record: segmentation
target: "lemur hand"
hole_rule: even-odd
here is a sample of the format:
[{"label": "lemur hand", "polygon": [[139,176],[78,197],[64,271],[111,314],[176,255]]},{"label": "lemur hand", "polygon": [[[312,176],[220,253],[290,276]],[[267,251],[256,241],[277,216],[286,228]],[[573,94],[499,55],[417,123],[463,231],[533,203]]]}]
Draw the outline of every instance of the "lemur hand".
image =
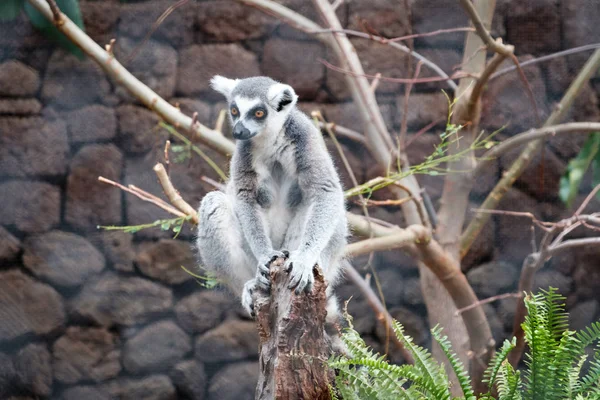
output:
[{"label": "lemur hand", "polygon": [[270,264],[278,258],[285,258],[289,255],[281,251],[271,250],[260,258],[258,263],[255,280],[257,285],[264,290],[269,290],[270,286]]},{"label": "lemur hand", "polygon": [[317,257],[314,257],[305,253],[301,253],[294,250],[284,264],[285,270],[291,275],[291,280],[288,287],[291,289],[295,288],[296,295],[302,292],[302,291],[309,292],[313,289],[314,277],[313,270],[318,261]]}]

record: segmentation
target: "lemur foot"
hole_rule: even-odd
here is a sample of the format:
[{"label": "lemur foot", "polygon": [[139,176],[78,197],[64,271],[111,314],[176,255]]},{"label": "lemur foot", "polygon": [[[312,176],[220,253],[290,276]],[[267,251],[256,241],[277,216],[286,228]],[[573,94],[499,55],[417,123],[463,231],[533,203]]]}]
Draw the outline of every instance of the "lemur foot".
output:
[{"label": "lemur foot", "polygon": [[277,251],[273,250],[269,255],[269,257],[264,257],[263,262],[259,262],[257,269],[256,277],[254,279],[247,281],[243,288],[242,297],[242,305],[247,312],[254,318],[255,314],[253,297],[253,293],[257,290],[261,290],[269,294],[271,284],[270,279],[270,265],[278,258],[285,258],[289,257],[289,252],[285,251]]},{"label": "lemur foot", "polygon": [[314,276],[313,269],[318,264],[318,260],[313,260],[305,255],[297,252],[292,252],[287,259],[285,263],[285,271],[289,273],[291,277],[290,283],[288,287],[291,289],[295,289],[295,293],[299,294],[303,291],[307,293],[311,291],[314,283]]},{"label": "lemur foot", "polygon": [[270,288],[271,283],[270,280],[270,265],[278,258],[287,258],[290,254],[286,251],[282,251],[272,250],[269,254],[260,260],[257,267],[256,280],[257,283],[263,290],[268,291]]},{"label": "lemur foot", "polygon": [[253,279],[246,282],[243,289],[241,297],[242,306],[248,313],[254,319],[256,315],[253,297],[253,294],[257,289],[256,279]]}]

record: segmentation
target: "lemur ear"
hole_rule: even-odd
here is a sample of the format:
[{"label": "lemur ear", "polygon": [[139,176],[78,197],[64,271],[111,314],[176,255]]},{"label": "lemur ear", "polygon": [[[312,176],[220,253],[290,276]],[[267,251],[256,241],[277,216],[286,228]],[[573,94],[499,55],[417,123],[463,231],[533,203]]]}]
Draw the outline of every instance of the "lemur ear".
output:
[{"label": "lemur ear", "polygon": [[238,79],[232,80],[234,79],[229,79],[219,75],[216,75],[211,79],[210,84],[212,88],[216,91],[221,93],[228,99],[229,99],[233,90],[238,83]]},{"label": "lemur ear", "polygon": [[271,105],[278,112],[282,110],[288,106],[296,104],[298,97],[295,92],[291,86],[285,84],[277,83],[269,88],[268,94],[268,98]]}]

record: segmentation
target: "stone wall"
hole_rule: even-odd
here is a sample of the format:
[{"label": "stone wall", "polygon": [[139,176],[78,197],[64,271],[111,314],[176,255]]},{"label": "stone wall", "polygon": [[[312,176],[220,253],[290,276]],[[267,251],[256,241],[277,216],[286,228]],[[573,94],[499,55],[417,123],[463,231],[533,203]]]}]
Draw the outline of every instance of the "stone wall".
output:
[{"label": "stone wall", "polygon": [[[179,267],[195,268],[195,257],[189,243],[194,234],[186,228],[178,238],[156,228],[132,235],[98,230],[97,225],[130,225],[150,222],[168,216],[151,205],[97,181],[98,175],[161,193],[151,168],[161,157],[166,133],[156,128],[158,119],[115,84],[90,60],[81,61],[46,41],[23,18],[0,27],[0,398],[105,399],[252,399],[257,372],[257,336],[252,322],[245,319],[234,297],[220,290],[206,290]],[[216,73],[231,77],[265,74],[295,86],[304,110],[321,109],[329,120],[359,130],[359,118],[342,79],[318,61],[322,58],[337,63],[322,44],[252,9],[229,1],[191,2],[170,15],[128,67],[137,77],[187,113],[198,111],[200,121],[212,126],[224,102],[209,90],[208,79]],[[499,0],[493,31],[515,46],[521,60],[600,40],[600,11],[593,0]],[[529,221],[498,217],[491,220],[464,263],[477,294],[482,298],[515,290],[520,264],[530,249]],[[413,0],[409,13],[393,0],[345,2],[337,11],[344,25],[356,30],[367,24],[387,37],[461,26],[468,22],[455,0]],[[557,198],[557,183],[568,159],[577,153],[585,136],[573,135],[548,140],[544,151],[503,199],[501,209],[533,212],[537,217],[551,220],[569,215]],[[116,56],[124,61],[171,1],[125,2],[80,0],[88,33],[102,45],[117,37]],[[537,277],[537,286],[556,285],[567,298],[577,328],[599,316],[599,249],[580,249],[557,257]],[[420,345],[428,342],[429,337],[416,266],[402,252],[377,253],[373,259],[391,314],[402,322]],[[516,73],[492,81],[485,96],[483,126],[490,131],[505,127],[498,135],[502,139],[534,125],[534,117]],[[407,118],[412,143],[408,149],[411,162],[418,163],[431,152],[448,112],[441,84],[416,85]],[[587,56],[581,54],[527,67],[526,72],[542,112],[547,115]],[[408,57],[372,42],[352,39],[368,72],[406,78]],[[200,177],[219,177],[198,157],[172,166],[173,183],[194,206],[210,188]],[[460,63],[463,32],[415,39],[416,49],[449,72]],[[354,296],[349,306],[357,328],[374,347],[381,350],[386,337],[364,299],[348,284],[342,284],[338,291],[342,300]],[[377,91],[386,123],[397,132],[402,118],[403,87],[383,82]],[[579,98],[569,118],[578,121],[599,119],[598,97],[600,81],[597,77]],[[514,300],[486,306],[496,340],[506,337],[511,328]],[[479,176],[472,197],[474,207],[481,201],[516,154],[508,154]],[[360,182],[373,176],[372,159],[359,144],[341,141]],[[437,204],[442,188],[442,177],[422,176],[418,178]],[[398,209],[372,209],[373,216],[396,223],[403,223]],[[317,16],[309,1],[283,0],[285,4],[313,18]],[[432,122],[433,130],[416,138],[415,133]],[[544,159],[544,184],[540,184],[539,164]],[[351,185],[347,173],[341,171],[346,188]],[[224,158],[206,150],[217,161],[225,164]],[[581,193],[589,191],[591,183],[587,178]],[[368,262],[360,258],[355,264],[360,268]],[[421,76],[432,76],[425,67]],[[374,195],[385,199],[385,190]]]}]

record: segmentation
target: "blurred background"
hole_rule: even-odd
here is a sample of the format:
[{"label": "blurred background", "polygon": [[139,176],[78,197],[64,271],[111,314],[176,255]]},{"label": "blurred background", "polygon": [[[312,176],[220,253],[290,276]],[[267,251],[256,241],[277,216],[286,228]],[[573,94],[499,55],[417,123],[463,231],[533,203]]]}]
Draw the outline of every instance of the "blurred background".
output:
[{"label": "blurred background", "polygon": [[[158,227],[131,233],[102,230],[98,226],[138,225],[169,217],[165,212],[96,179],[101,176],[163,196],[152,167],[164,158],[163,147],[170,134],[158,125],[159,118],[118,86],[90,59],[80,59],[35,29],[23,12],[14,20],[0,22],[0,399],[252,399],[258,373],[258,339],[253,322],[245,317],[235,297],[221,288],[206,289],[180,267],[197,272],[192,227],[185,225],[178,237]],[[115,39],[114,54],[134,75],[188,115],[197,112],[199,122],[212,127],[225,104],[209,87],[209,80],[215,73],[231,78],[266,75],[294,86],[303,111],[321,110],[327,120],[360,132],[361,122],[341,74],[328,68],[321,60],[338,63],[320,42],[236,1],[191,1],[173,11],[145,42],[154,23],[175,1],[79,1],[86,32],[102,46]],[[498,0],[491,32],[514,46],[521,61],[581,45],[600,42],[600,8],[596,0]],[[462,265],[479,298],[515,292],[522,261],[531,251],[530,220],[496,215],[487,225]],[[455,0],[356,0],[344,2],[336,11],[345,28],[374,31],[387,38],[468,26],[468,18]],[[502,210],[527,211],[548,222],[568,217],[592,187],[592,177],[586,174],[573,207],[567,208],[559,198],[559,181],[570,159],[577,155],[587,136],[574,134],[551,138],[500,204]],[[564,252],[536,275],[536,287],[555,286],[566,297],[573,328],[586,326],[600,315],[600,249],[591,247]],[[420,344],[429,346],[429,328],[415,262],[398,250],[375,254],[371,261],[379,276],[388,310]],[[482,128],[504,139],[536,125],[534,113],[516,72],[492,79],[483,98]],[[418,164],[433,151],[449,114],[444,81],[414,85],[407,114],[410,162]],[[584,52],[528,66],[524,69],[543,117],[547,117],[589,55]],[[218,174],[174,137],[170,172],[174,185],[194,208],[213,186],[201,179],[204,175],[219,182]],[[352,38],[367,73],[399,78],[411,76],[414,66],[406,55],[369,40]],[[416,38],[411,45],[450,75],[460,67],[465,31]],[[341,300],[354,296],[348,306],[356,328],[375,349],[384,351],[386,335],[368,304],[351,283],[342,283],[337,291]],[[402,119],[404,88],[400,83],[381,82],[376,91],[388,129],[398,133]],[[600,78],[598,73],[578,98],[567,121],[600,121]],[[497,343],[510,335],[516,298],[509,298],[484,306]],[[359,182],[377,176],[375,162],[362,144],[343,137],[339,139]],[[473,209],[478,206],[519,152],[511,153],[494,162],[477,179],[471,197]],[[437,207],[441,193],[443,176],[417,177]],[[398,207],[372,207],[371,216],[403,226],[403,219]],[[320,23],[311,1],[288,0],[280,2]],[[328,142],[347,189],[353,186],[334,147]],[[227,159],[197,143],[217,163],[225,168]],[[353,260],[360,272],[369,261],[366,257]],[[381,200],[391,197],[383,189],[372,197]],[[593,200],[589,211],[600,211],[600,202]],[[390,359],[401,362],[392,345]],[[424,67],[421,77],[434,76]]]}]

